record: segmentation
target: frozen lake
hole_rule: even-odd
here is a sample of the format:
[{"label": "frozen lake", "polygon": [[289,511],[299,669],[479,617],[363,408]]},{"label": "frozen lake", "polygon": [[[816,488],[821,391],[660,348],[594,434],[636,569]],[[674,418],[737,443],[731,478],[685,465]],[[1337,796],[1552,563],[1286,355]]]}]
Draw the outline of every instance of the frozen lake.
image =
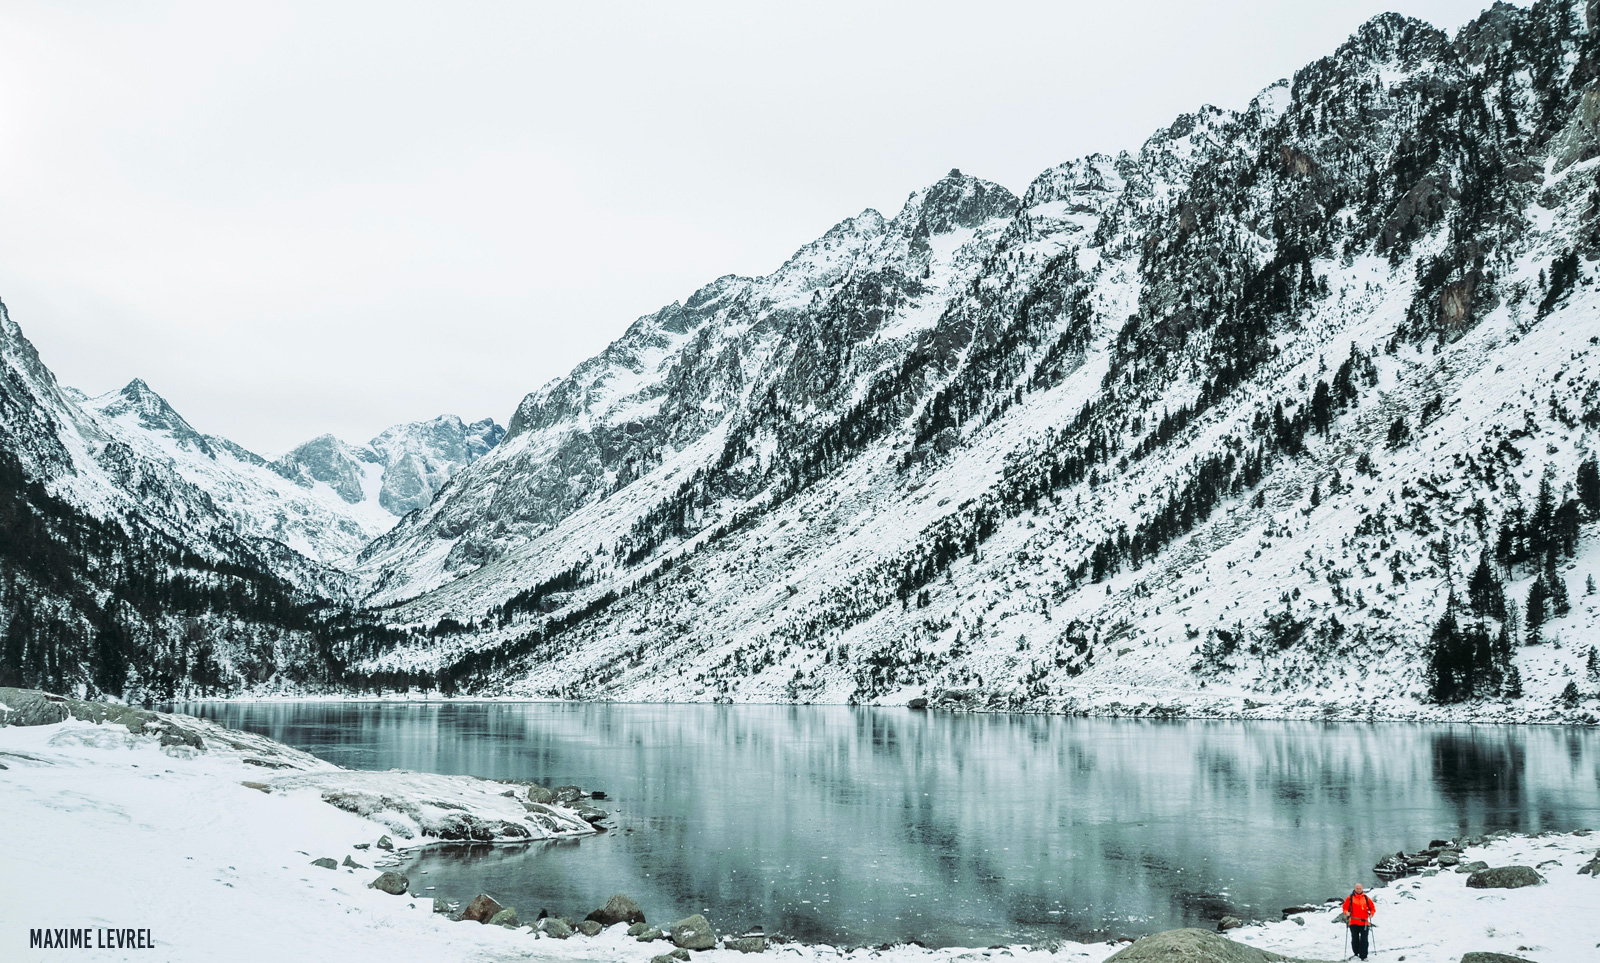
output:
[{"label": "frozen lake", "polygon": [[462,901],[486,891],[530,920],[542,909],[579,918],[617,891],[632,895],[656,924],[701,911],[724,933],[752,926],[814,942],[854,945],[909,941],[965,946],[1138,934],[1184,925],[1212,926],[1222,914],[1276,919],[1282,907],[1344,894],[1384,854],[1458,834],[1600,827],[1600,731],[1551,728],[1121,721],[838,707],[519,703],[311,703],[190,704],[181,710],[272,737],[346,767],[460,773],[605,790],[616,831],[574,843],[433,849],[407,866],[415,890]]}]

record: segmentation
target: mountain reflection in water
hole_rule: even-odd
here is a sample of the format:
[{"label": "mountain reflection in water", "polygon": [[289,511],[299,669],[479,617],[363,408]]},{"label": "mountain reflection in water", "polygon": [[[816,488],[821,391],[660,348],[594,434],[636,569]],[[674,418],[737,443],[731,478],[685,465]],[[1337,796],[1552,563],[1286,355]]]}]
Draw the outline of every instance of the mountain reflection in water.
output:
[{"label": "mountain reflection in water", "polygon": [[1568,830],[1600,823],[1600,732],[1556,728],[1088,720],[1026,715],[963,715],[851,707],[521,703],[309,703],[192,704],[185,710],[266,735],[351,768],[400,768],[603,788],[617,832],[564,844],[438,847],[408,864],[414,890],[460,900],[486,891],[530,920],[541,910],[580,917],[618,891],[634,896],[654,923],[703,911],[723,933],[753,926],[811,941],[850,945],[916,940],[927,945],[981,945],[1143,933],[1183,925],[1211,925],[1223,913],[1275,919],[1285,906],[1344,894],[1382,855],[1444,837],[1495,830]]}]

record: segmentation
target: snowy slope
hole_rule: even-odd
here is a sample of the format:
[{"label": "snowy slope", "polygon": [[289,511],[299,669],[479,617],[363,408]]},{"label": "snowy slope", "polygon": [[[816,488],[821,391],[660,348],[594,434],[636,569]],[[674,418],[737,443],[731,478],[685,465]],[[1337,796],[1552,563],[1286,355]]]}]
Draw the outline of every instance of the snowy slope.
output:
[{"label": "snowy slope", "polygon": [[136,379],[123,389],[83,401],[83,409],[94,415],[105,432],[152,461],[169,465],[181,478],[210,495],[215,505],[241,532],[278,541],[308,558],[331,564],[356,552],[391,526],[395,516],[371,503],[349,504],[327,485],[303,487],[273,471],[265,460],[228,440],[199,433],[144,382]]},{"label": "snowy slope", "polygon": [[215,508],[243,534],[276,541],[314,561],[337,566],[391,528],[401,514],[425,505],[454,472],[489,451],[504,433],[491,419],[467,426],[458,416],[444,415],[430,421],[392,426],[366,446],[355,447],[328,436],[312,440],[271,462],[224,438],[200,433],[142,380],[136,379],[121,390],[77,401],[77,409],[93,418],[98,429],[150,461],[170,467],[181,479],[210,496]]},{"label": "snowy slope", "polygon": [[[1584,580],[1595,569],[1595,512],[1576,489],[1580,467],[1600,450],[1600,306],[1592,261],[1600,252],[1600,26],[1580,2],[1544,2],[1526,10],[1501,4],[1452,36],[1396,14],[1374,18],[1333,54],[1269,87],[1241,112],[1205,107],[1152,136],[1138,153],[1073,161],[1043,173],[1021,197],[954,170],[887,219],[871,211],[841,223],[766,278],[724,278],[636,323],[604,353],[523,400],[504,442],[363,554],[355,570],[393,619],[417,626],[448,618],[469,627],[427,647],[380,654],[373,665],[447,670],[462,684],[490,693],[662,699],[897,701],[929,696],[955,706],[1085,711],[1573,717],[1596,707],[1584,660],[1597,628]],[[1452,618],[1513,642],[1489,656],[1462,707],[1431,708],[1433,633],[1455,591]],[[1485,550],[1495,585],[1520,610],[1532,584],[1561,577],[1573,604],[1534,635],[1521,620],[1467,610],[1467,583]],[[1576,708],[1553,702],[1569,680],[1582,691]],[[1534,523],[1547,476],[1550,512]]]}]

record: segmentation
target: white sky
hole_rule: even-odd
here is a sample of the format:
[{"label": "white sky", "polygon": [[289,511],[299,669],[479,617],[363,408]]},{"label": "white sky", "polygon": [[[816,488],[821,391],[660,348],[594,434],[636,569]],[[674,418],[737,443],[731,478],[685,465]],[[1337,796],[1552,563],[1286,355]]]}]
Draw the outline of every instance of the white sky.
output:
[{"label": "white sky", "polygon": [[0,297],[63,381],[97,394],[142,376],[198,427],[270,454],[328,430],[359,443],[388,425],[448,412],[506,422],[520,397],[597,351],[633,321],[724,273],[766,274],[806,241],[867,206],[892,214],[912,192],[955,166],[1020,192],[1039,171],[1085,153],[1135,148],[1149,133],[1203,102],[1241,108],[1257,90],[1339,45],[1366,18],[1390,8],[1453,29],[1474,17],[1487,0],[1145,0],[1141,2],[802,2],[330,3],[5,2],[0,20]]}]

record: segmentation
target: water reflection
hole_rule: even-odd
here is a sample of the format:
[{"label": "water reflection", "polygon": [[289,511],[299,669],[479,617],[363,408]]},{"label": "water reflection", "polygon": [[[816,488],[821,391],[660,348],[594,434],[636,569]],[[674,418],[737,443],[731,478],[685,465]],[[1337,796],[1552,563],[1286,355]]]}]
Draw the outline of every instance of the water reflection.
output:
[{"label": "water reflection", "polygon": [[654,921],[701,911],[726,930],[756,924],[800,938],[852,944],[915,940],[931,945],[983,945],[1007,941],[1138,933],[1213,920],[1224,913],[1273,917],[1281,907],[1345,892],[1384,853],[1464,831],[1566,829],[1600,822],[1600,733],[1563,729],[1116,721],[1030,716],[965,716],[837,707],[568,704],[207,704],[189,710],[271,736],[348,767],[407,768],[607,789],[620,832],[570,845],[439,849],[420,857],[413,880],[453,899],[487,891],[524,913],[582,914],[619,890],[635,897]]}]

